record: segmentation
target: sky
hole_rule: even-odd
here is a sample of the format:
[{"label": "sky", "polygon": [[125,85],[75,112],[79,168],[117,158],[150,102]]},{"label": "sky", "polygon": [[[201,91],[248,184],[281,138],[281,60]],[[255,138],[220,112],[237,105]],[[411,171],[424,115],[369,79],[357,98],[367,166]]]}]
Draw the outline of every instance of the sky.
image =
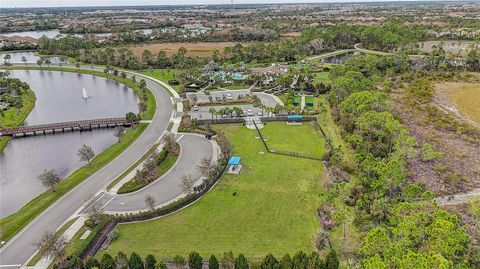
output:
[{"label": "sky", "polygon": [[[184,0],[180,1],[174,0],[0,0],[0,8],[11,7],[54,7],[77,6],[124,6],[147,5],[173,5],[186,4],[184,5],[195,4],[199,5],[206,4],[226,4],[230,3],[230,0]],[[245,3],[314,3],[337,2],[368,2],[368,0],[261,0],[234,0],[234,3],[240,4]],[[382,0],[385,1],[396,1],[394,0]],[[375,0],[369,0],[370,2],[377,1]]]}]

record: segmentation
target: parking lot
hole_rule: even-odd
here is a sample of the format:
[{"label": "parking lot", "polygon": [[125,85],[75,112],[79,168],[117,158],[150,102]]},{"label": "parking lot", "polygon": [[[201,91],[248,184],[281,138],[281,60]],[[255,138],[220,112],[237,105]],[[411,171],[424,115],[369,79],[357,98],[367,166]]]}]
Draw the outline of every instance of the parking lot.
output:
[{"label": "parking lot", "polygon": [[[246,105],[233,105],[217,106],[213,106],[216,110],[216,111],[220,111],[224,108],[230,107],[228,108],[239,107],[244,112],[242,113],[248,116],[258,116],[262,114],[262,109],[257,107],[253,107],[252,105],[248,105],[244,104]],[[198,111],[190,111],[189,114],[192,118],[199,119],[212,119],[212,115],[209,111],[209,110],[212,106],[198,106]],[[213,118],[230,118],[230,115],[213,115]],[[234,119],[236,117],[235,113],[232,113]],[[266,113],[265,110],[264,113]]]},{"label": "parking lot", "polygon": [[[209,92],[208,94],[204,92],[196,93],[188,93],[186,98],[192,99],[196,97],[197,103],[207,103],[211,101],[209,100],[215,101],[230,100],[234,100],[243,98],[248,95],[254,95],[258,96],[263,104],[270,107],[275,107],[278,103],[276,98],[268,94],[262,93],[252,93],[247,90],[233,90],[229,91],[221,91]],[[248,104],[233,104],[229,105],[201,106],[194,108],[189,112],[192,118],[201,119],[210,119],[213,117],[209,111],[209,107],[213,107],[218,111],[224,108],[228,107],[230,108],[237,107],[241,108],[246,116],[260,116],[262,113],[262,109]],[[229,117],[229,115],[214,115],[214,118],[219,117]],[[234,118],[235,117],[235,113],[233,113]],[[264,110],[264,114],[266,113]]]},{"label": "parking lot", "polygon": [[263,104],[268,105],[266,106],[274,107],[278,102],[275,97],[271,95],[263,93],[253,93],[247,90],[232,90],[228,91],[222,91],[208,92],[208,95],[206,92],[194,93],[187,93],[187,97],[190,99],[195,98],[192,96],[196,96],[198,102],[204,103],[205,102],[209,102],[211,97],[213,101],[220,101],[224,99],[240,99],[248,95],[255,95],[259,97]]}]

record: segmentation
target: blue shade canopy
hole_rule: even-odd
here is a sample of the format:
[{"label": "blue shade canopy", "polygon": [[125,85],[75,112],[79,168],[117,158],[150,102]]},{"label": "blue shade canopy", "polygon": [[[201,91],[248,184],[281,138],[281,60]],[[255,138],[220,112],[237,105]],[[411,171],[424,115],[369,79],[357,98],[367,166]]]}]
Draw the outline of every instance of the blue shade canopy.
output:
[{"label": "blue shade canopy", "polygon": [[228,162],[228,165],[239,165],[240,163],[241,158],[237,156],[232,156]]},{"label": "blue shade canopy", "polygon": [[301,115],[288,115],[288,119],[294,120],[297,119],[301,119],[304,117]]}]

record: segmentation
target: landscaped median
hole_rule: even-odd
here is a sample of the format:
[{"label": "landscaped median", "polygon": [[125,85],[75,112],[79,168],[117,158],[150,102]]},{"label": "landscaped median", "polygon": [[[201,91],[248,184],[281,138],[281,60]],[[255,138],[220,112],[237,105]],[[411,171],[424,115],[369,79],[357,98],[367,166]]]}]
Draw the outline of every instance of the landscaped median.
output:
[{"label": "landscaped median", "polygon": [[178,157],[178,154],[170,152],[164,149],[159,153],[154,153],[149,156],[145,162],[142,169],[137,171],[136,175],[130,180],[124,184],[120,187],[117,193],[122,194],[133,192],[143,188],[157,179],[167,172],[175,163]]},{"label": "landscaped median", "polygon": [[[139,124],[126,132],[119,143],[114,144],[96,156],[94,160],[89,164],[75,171],[69,176],[61,181],[56,187],[56,192],[47,191],[38,196],[15,213],[0,220],[0,241],[8,241],[25,227],[31,221],[61,197],[79,184],[91,175],[99,170],[119,155],[139,137],[144,131],[149,124]],[[129,79],[97,71],[81,69],[53,67],[40,67],[10,66],[5,69],[17,69],[40,70],[56,71],[75,72],[103,77],[112,79],[133,89],[140,99],[142,94],[139,84]],[[155,98],[151,92],[147,89],[146,96],[146,109],[141,115],[142,119],[152,119],[155,112],[156,103]]]}]

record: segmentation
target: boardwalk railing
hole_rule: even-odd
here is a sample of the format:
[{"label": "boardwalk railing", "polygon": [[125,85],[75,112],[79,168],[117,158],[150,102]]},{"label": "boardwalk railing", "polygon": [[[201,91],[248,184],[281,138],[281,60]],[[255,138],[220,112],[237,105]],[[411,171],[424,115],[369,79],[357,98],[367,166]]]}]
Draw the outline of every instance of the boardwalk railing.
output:
[{"label": "boardwalk railing", "polygon": [[117,118],[104,118],[100,119],[84,120],[64,122],[45,124],[28,126],[24,126],[16,128],[11,128],[0,130],[0,136],[15,136],[20,135],[24,136],[31,135],[36,135],[38,131],[44,134],[48,131],[55,133],[59,130],[63,132],[66,130],[72,130],[70,131],[79,130],[79,131],[86,130],[90,130],[93,128],[109,127],[122,126],[129,126],[133,123],[122,117]]}]

